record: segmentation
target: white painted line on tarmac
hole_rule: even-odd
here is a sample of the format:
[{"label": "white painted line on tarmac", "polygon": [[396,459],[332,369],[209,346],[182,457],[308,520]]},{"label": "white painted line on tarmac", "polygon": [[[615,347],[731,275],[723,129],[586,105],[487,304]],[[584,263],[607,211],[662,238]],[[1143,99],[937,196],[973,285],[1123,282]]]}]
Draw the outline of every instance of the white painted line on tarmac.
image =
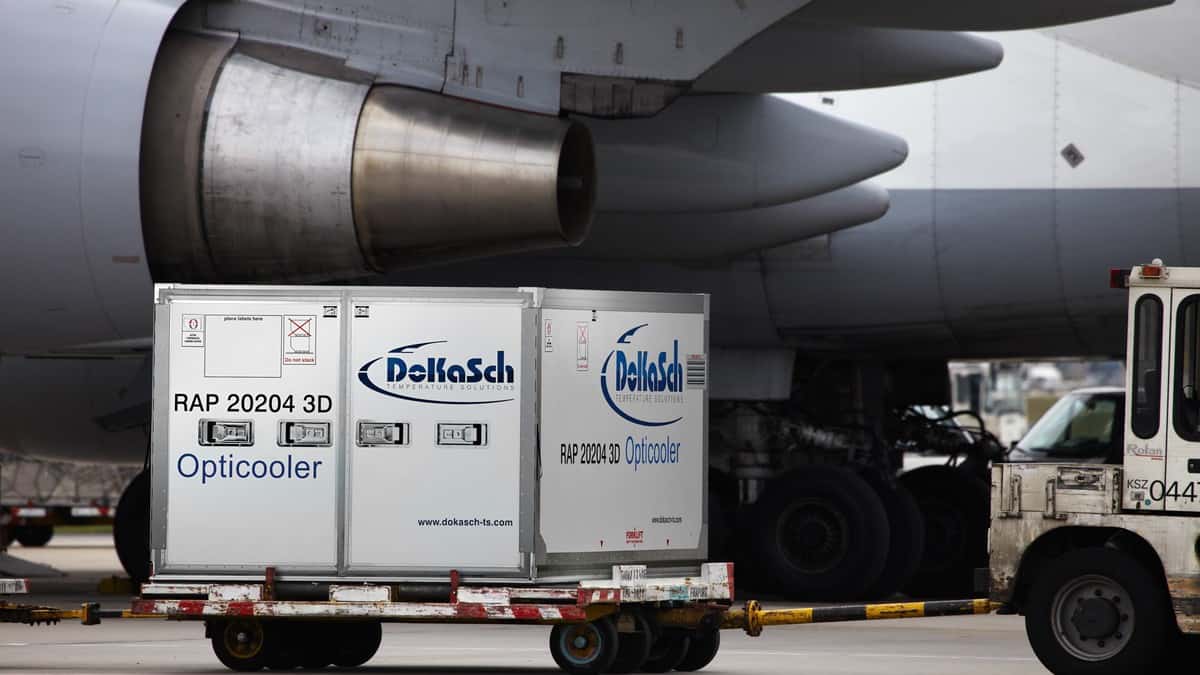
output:
[{"label": "white painted line on tarmac", "polygon": [[40,648],[44,647],[85,648],[108,647],[176,647],[189,642],[208,640],[203,638],[198,638],[194,640],[169,640],[142,642],[123,641],[119,642],[48,642],[34,643],[22,642],[0,643],[0,647],[31,647]]},{"label": "white painted line on tarmac", "polygon": [[393,648],[408,652],[418,651],[433,652],[514,652],[549,653],[547,648],[543,647],[535,648],[484,647],[460,647],[456,646],[438,647],[410,647],[398,645],[384,645],[384,648]]},{"label": "white painted line on tarmac", "polygon": [[1037,660],[1032,657],[1018,657],[963,655],[904,653],[820,651],[792,651],[721,649],[719,655],[807,657],[891,658],[906,659],[918,659],[974,661],[1032,662]]}]

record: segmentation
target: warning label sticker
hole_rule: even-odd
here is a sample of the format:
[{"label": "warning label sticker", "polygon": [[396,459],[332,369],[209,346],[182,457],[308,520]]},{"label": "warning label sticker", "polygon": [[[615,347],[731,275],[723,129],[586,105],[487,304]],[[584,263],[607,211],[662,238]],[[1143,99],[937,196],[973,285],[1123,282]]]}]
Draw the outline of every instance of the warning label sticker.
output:
[{"label": "warning label sticker", "polygon": [[182,335],[181,346],[186,347],[203,347],[205,344],[205,315],[182,315]]},{"label": "warning label sticker", "polygon": [[589,338],[589,324],[584,322],[580,322],[576,324],[576,370],[579,372],[585,372],[589,370],[589,356],[588,352]]},{"label": "warning label sticker", "polygon": [[284,344],[283,365],[311,365],[316,363],[315,354],[315,316],[286,316],[284,324]]}]

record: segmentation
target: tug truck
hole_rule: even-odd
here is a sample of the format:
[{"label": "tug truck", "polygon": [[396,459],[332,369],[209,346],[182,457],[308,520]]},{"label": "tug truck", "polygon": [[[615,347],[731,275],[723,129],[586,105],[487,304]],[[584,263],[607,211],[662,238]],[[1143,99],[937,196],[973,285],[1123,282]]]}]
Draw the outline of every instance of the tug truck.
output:
[{"label": "tug truck", "polygon": [[1002,605],[1002,612],[1023,613],[1029,641],[1041,662],[1054,673],[1104,674],[1154,672],[1183,634],[1200,633],[1200,310],[1200,269],[1166,266],[1158,259],[1149,264],[1111,272],[1112,286],[1129,290],[1123,464],[1117,465],[1054,463],[997,464],[992,468],[989,552],[990,599]]}]

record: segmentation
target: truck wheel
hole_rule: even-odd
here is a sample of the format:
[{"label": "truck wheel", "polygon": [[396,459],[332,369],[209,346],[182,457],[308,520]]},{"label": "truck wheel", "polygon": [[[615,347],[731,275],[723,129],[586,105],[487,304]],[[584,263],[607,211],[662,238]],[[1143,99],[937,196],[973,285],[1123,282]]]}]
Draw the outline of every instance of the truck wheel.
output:
[{"label": "truck wheel", "polygon": [[1170,605],[1164,588],[1147,568],[1126,553],[1110,548],[1094,547],[1071,551],[1051,561],[1037,574],[1027,602],[1025,622],[1028,639],[1039,660],[1054,673],[1072,675],[1101,675],[1138,672],[1153,672],[1170,646]]},{"label": "truck wheel", "polygon": [[150,573],[149,521],[150,517],[150,479],[148,471],[142,470],[126,488],[119,501],[114,519],[113,534],[115,548],[122,566],[135,584],[139,584],[149,579]]},{"label": "truck wheel", "polygon": [[920,566],[924,550],[925,530],[923,518],[915,500],[906,488],[884,479],[875,471],[866,471],[859,474],[875,491],[882,503],[888,519],[890,536],[890,544],[883,570],[877,581],[866,590],[864,597],[870,599],[886,599],[908,584]]},{"label": "truck wheel", "polygon": [[635,628],[633,632],[619,632],[617,654],[612,664],[606,672],[615,673],[628,673],[637,672],[645,663],[649,656],[654,639],[653,631],[649,622],[642,613],[634,613],[633,617]]},{"label": "truck wheel", "polygon": [[222,622],[214,626],[211,632],[211,640],[213,651],[222,664],[234,671],[258,671],[271,661],[273,644],[268,631],[262,622],[252,619],[235,619]]},{"label": "truck wheel", "polygon": [[690,648],[690,638],[688,632],[672,629],[661,632],[652,645],[649,657],[641,668],[642,672],[653,673],[664,673],[676,669],[685,659]]},{"label": "truck wheel", "polygon": [[15,529],[15,538],[22,546],[29,547],[40,547],[44,546],[52,539],[54,532],[53,526],[47,525],[27,525]]},{"label": "truck wheel", "polygon": [[557,665],[563,670],[570,673],[605,673],[612,665],[617,655],[619,637],[615,626],[608,616],[595,621],[584,623],[555,625],[550,634],[550,652]]},{"label": "truck wheel", "polygon": [[332,664],[342,668],[352,668],[360,666],[368,662],[375,654],[381,644],[382,636],[381,622],[360,622],[337,625],[337,643],[335,647]]},{"label": "truck wheel", "polygon": [[720,647],[720,629],[705,629],[701,628],[690,635],[689,647],[684,658],[675,668],[680,671],[690,672],[700,670],[707,666],[716,656]]},{"label": "truck wheel", "polygon": [[916,597],[955,597],[969,595],[974,591],[974,568],[987,566],[987,533],[989,522],[989,498],[986,484],[974,477],[950,466],[927,466],[902,474],[899,479],[900,485],[907,489],[916,501],[925,526],[924,549],[917,572],[904,588],[905,592]]},{"label": "truck wheel", "polygon": [[878,579],[886,560],[890,536],[887,517],[880,499],[867,483],[853,472],[839,467],[815,465],[805,467],[772,482],[754,507],[755,530],[752,545],[766,582],[790,596],[808,599],[840,599],[857,598]]}]

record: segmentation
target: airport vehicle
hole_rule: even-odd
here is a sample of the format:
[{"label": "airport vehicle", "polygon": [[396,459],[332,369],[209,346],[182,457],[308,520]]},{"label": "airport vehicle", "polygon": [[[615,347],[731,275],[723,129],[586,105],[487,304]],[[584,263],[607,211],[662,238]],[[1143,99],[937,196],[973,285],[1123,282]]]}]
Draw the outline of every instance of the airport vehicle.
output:
[{"label": "airport vehicle", "polygon": [[[1002,222],[1029,222],[1028,229],[980,226],[947,232],[944,223],[974,223],[1003,209],[973,209],[944,181],[900,186],[892,213],[927,229],[911,244],[894,240],[908,225],[832,240],[811,237],[877,218],[890,207],[888,191],[863,181],[903,162],[906,139],[822,112],[847,113],[828,91],[926,81],[994,69],[1003,54],[999,41],[956,31],[1028,28],[1143,9],[1163,0],[984,0],[895,3],[804,0],[597,3],[589,0],[430,3],[423,0],[72,0],[60,2],[16,2],[2,28],[0,80],[8,91],[37,92],[4,99],[0,173],[0,307],[0,446],[24,455],[143,465],[150,396],[150,318],[143,301],[155,282],[299,282],[354,279],[393,270],[579,243],[579,257],[506,259],[498,267],[450,267],[438,283],[696,290],[715,293],[714,342],[715,401],[772,402],[760,431],[788,423],[793,393],[837,391],[835,409],[870,408],[871,426],[893,405],[944,400],[944,358],[1021,343],[1024,350],[1058,350],[1064,331],[1046,331],[1045,307],[1071,306],[1092,294],[1069,283],[1076,265],[1036,265],[1063,273],[1062,297],[1027,297],[1010,284],[986,281],[962,251],[988,245],[997,232],[1038,241],[1052,231],[1070,251],[1069,228],[1009,213]],[[1055,105],[1024,105],[989,124],[993,109],[964,111],[961,101],[1013,100],[1008,94],[946,88],[935,116],[924,98],[914,101],[913,119],[937,119],[938,176],[968,175],[963,165],[995,154],[979,146],[980,126],[1031,136],[1023,119],[1051,120]],[[113,530],[123,560],[145,560],[148,477],[127,487]],[[1038,56],[1020,63],[1071,80],[1076,99],[1108,94],[1081,83],[1107,80]],[[732,475],[740,513],[787,473]],[[1006,166],[1048,166],[1058,156],[999,138]],[[1094,107],[1118,117],[1145,118],[1125,101],[1166,101],[1120,93]],[[1029,323],[1000,321],[962,299],[1022,310]],[[784,468],[795,458],[763,437],[743,440]],[[822,294],[801,280],[819,277],[862,280]],[[821,92],[807,108],[770,96],[768,92]],[[1092,171],[1104,146],[1088,141],[1079,175]],[[807,577],[784,548],[774,547],[792,576]],[[858,569],[885,554],[862,546]],[[1070,217],[1072,202],[1049,198],[1057,215]],[[953,256],[933,256],[934,239],[956,248]],[[929,135],[919,126],[902,131],[923,145]],[[859,539],[882,529],[876,509],[873,525],[851,536]],[[435,146],[437,161],[409,161]],[[1176,234],[1179,222],[1147,224]],[[551,284],[511,276],[558,276]],[[903,383],[903,391],[885,392],[884,381]],[[868,590],[843,585],[844,598]]]},{"label": "airport vehicle", "polygon": [[108,525],[112,523],[117,503],[124,489],[141,469],[109,464],[82,464],[42,460],[19,455],[0,453],[0,527],[0,548],[15,541],[26,547],[43,546],[51,540],[57,525]]},{"label": "airport vehicle", "polygon": [[1200,632],[1196,608],[1200,592],[1200,563],[1195,553],[1200,542],[1195,473],[1200,472],[1195,389],[1200,330],[1200,269],[1168,266],[1159,260],[1114,274],[1115,285],[1128,288],[1129,328],[1127,342],[1126,398],[1129,409],[1122,426],[1123,454],[1121,464],[1096,464],[1071,461],[997,464],[993,469],[991,489],[990,598],[1025,616],[1029,640],[1040,660],[1055,673],[1120,673],[1151,670],[1164,658],[1176,634]]}]

